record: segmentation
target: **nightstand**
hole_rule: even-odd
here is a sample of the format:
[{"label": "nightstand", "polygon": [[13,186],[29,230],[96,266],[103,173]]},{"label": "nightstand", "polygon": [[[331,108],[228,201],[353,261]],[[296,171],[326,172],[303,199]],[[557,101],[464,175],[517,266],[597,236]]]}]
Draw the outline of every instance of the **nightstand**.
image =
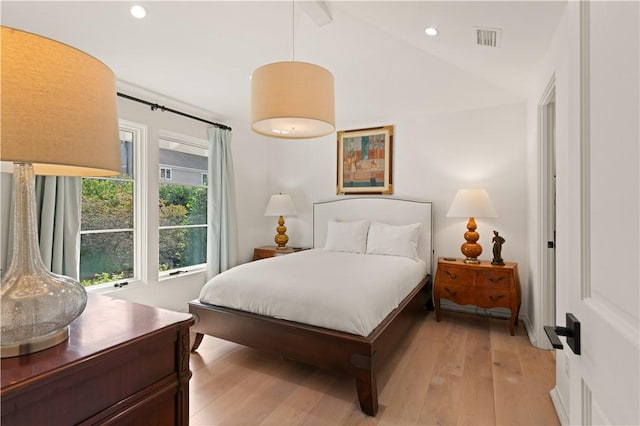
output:
[{"label": "nightstand", "polygon": [[297,247],[287,247],[284,249],[280,250],[275,246],[265,246],[261,247],[254,248],[253,261],[262,259],[267,258],[289,254],[300,251],[306,250],[309,248]]},{"label": "nightstand", "polygon": [[484,309],[500,307],[511,309],[511,316],[509,325],[511,335],[514,335],[514,330],[517,322],[521,301],[521,293],[520,282],[516,263],[506,261],[504,265],[493,265],[488,261],[483,261],[479,264],[465,264],[462,259],[448,260],[439,257],[434,286],[434,300],[436,316],[436,321],[440,322],[440,300],[444,298],[461,305],[475,305]]}]

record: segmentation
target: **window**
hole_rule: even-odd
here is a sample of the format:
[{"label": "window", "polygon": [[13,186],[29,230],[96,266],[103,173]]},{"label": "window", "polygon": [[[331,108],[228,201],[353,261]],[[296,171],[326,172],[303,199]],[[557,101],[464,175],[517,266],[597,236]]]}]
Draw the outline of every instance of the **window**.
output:
[{"label": "window", "polygon": [[172,180],[172,169],[170,168],[161,166],[160,169],[160,179],[163,180]]},{"label": "window", "polygon": [[121,173],[117,176],[105,178],[82,178],[81,237],[80,264],[80,281],[85,287],[135,277],[135,241],[134,229],[135,185],[136,171],[134,167],[134,152],[139,134],[135,130],[121,127],[120,134]]},{"label": "window", "polygon": [[[170,271],[206,264],[207,218],[207,180],[202,176],[207,174],[208,164],[208,151],[202,142],[194,140],[187,140],[183,138],[162,136],[160,140],[159,161],[161,165],[159,191],[159,271]],[[165,173],[164,181],[162,177],[162,169]]]}]

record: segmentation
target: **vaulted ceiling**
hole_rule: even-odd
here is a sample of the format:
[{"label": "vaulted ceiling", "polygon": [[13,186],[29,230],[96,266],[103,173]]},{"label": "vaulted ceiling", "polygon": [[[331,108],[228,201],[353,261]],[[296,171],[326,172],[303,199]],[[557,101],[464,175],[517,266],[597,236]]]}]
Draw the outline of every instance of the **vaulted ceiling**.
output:
[{"label": "vaulted ceiling", "polygon": [[[335,76],[337,126],[366,125],[389,121],[400,115],[471,109],[523,101],[542,60],[566,6],[566,1],[411,1],[338,1],[312,2],[271,1],[144,1],[148,16],[141,20],[133,18],[128,11],[133,2],[63,2],[1,1],[1,25],[33,32],[69,44],[95,56],[113,69],[118,80],[138,86],[210,112],[213,118],[234,122],[248,120],[250,105],[250,74],[255,68],[267,63],[292,59],[316,63],[330,70]],[[494,48],[477,46],[474,27],[501,28],[500,47]],[[441,33],[436,37],[428,37],[423,33],[426,26],[436,27]]]}]

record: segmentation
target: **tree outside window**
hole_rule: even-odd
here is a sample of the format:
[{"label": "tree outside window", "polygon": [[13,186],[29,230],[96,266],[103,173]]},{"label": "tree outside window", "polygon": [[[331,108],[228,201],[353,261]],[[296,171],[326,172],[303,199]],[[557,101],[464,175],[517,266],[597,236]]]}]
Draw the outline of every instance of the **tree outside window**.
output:
[{"label": "tree outside window", "polygon": [[134,157],[135,132],[120,129],[121,172],[119,176],[106,178],[82,178],[81,244],[80,257],[80,280],[84,287],[134,277],[134,271]]}]

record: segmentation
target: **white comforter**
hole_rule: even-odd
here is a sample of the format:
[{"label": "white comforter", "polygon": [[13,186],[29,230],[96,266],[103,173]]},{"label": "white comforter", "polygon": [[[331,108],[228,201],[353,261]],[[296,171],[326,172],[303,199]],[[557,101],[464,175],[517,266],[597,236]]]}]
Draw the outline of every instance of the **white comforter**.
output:
[{"label": "white comforter", "polygon": [[201,302],[350,333],[366,336],[396,307],[427,273],[426,266],[421,260],[404,257],[345,253],[313,249],[240,265],[216,276],[203,287],[200,296]]}]

